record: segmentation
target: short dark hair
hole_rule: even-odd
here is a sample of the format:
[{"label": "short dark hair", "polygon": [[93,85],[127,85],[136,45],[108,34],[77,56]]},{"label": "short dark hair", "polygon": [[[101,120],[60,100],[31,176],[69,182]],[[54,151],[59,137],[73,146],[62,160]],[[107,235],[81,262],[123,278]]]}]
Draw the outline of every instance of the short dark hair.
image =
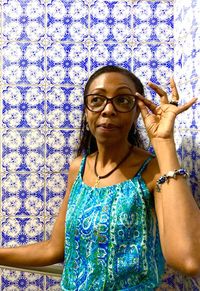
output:
[{"label": "short dark hair", "polygon": [[[144,89],[143,85],[138,77],[136,77],[133,73],[126,69],[118,66],[112,65],[108,65],[100,68],[95,71],[90,77],[87,82],[85,86],[84,93],[84,99],[88,92],[89,88],[93,80],[100,75],[104,73],[113,72],[121,73],[122,74],[128,77],[134,84],[137,92],[144,96]],[[82,114],[82,117],[80,131],[80,142],[77,153],[78,156],[82,154],[83,153],[92,153],[96,151],[97,150],[97,146],[95,137],[91,134],[91,132],[86,129],[86,123],[87,125],[85,114],[85,107]],[[128,136],[128,140],[132,145],[136,145],[137,146],[142,147],[142,143],[139,135],[133,123]]]}]

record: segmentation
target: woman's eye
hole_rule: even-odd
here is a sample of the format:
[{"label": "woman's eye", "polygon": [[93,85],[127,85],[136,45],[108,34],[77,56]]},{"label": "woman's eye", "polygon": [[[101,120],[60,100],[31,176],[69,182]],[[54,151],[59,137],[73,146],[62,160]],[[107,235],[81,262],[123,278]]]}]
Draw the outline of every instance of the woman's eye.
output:
[{"label": "woman's eye", "polygon": [[130,102],[130,98],[129,98],[126,96],[120,96],[117,98],[117,102],[122,104],[126,104]]},{"label": "woman's eye", "polygon": [[93,96],[91,99],[91,104],[95,105],[93,104],[99,104],[103,102],[102,97],[98,96]]},{"label": "woman's eye", "polygon": [[96,103],[100,101],[100,98],[98,97],[93,97],[91,100],[92,103]]}]

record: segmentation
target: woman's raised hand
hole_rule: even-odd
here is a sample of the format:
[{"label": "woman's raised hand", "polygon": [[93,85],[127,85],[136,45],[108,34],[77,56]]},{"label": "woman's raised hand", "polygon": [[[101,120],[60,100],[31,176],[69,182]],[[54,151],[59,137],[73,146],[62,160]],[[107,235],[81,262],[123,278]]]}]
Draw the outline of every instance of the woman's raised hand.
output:
[{"label": "woman's raised hand", "polygon": [[[145,126],[150,139],[154,139],[158,138],[167,139],[173,138],[173,134],[174,122],[177,115],[183,112],[192,106],[196,102],[197,98],[193,98],[188,102],[182,105],[178,106],[171,104],[168,97],[166,92],[154,83],[150,82],[148,84],[160,97],[160,105],[157,105],[151,101],[145,98],[137,92],[136,94],[138,101],[138,105],[140,109]],[[176,85],[173,78],[170,79],[170,84],[172,95],[171,101],[175,103],[179,101],[179,96]]]}]

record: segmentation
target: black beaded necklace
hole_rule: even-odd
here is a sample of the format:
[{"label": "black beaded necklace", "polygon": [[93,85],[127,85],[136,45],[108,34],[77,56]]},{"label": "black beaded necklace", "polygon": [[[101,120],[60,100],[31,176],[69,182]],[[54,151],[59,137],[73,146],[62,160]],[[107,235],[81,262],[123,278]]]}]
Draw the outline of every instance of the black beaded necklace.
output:
[{"label": "black beaded necklace", "polygon": [[112,174],[123,162],[127,159],[130,154],[132,150],[132,146],[131,146],[128,152],[118,164],[109,172],[105,175],[99,176],[101,175],[98,175],[96,167],[97,167],[97,163],[98,157],[99,152],[98,151],[95,158],[94,171],[94,172],[97,177],[97,179],[95,183],[94,187],[97,187],[100,181],[100,179],[102,179],[106,178]]}]

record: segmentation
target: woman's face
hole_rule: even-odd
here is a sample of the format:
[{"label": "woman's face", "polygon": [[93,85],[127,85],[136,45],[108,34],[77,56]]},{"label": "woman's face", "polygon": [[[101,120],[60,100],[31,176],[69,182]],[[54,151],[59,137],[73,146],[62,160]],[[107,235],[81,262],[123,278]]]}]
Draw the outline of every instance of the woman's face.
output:
[{"label": "woman's face", "polygon": [[[116,111],[111,103],[107,103],[104,109],[100,112],[92,112],[86,109],[86,119],[88,123],[90,130],[93,135],[99,143],[115,143],[120,141],[123,142],[127,142],[129,132],[131,128],[132,124],[136,122],[139,113],[136,105],[130,112],[123,113]],[[129,94],[136,94],[136,89],[134,83],[125,75],[121,73],[115,72],[107,72],[100,75],[93,80],[88,90],[87,94],[98,94],[103,95],[109,98],[109,99],[118,95]]]}]

